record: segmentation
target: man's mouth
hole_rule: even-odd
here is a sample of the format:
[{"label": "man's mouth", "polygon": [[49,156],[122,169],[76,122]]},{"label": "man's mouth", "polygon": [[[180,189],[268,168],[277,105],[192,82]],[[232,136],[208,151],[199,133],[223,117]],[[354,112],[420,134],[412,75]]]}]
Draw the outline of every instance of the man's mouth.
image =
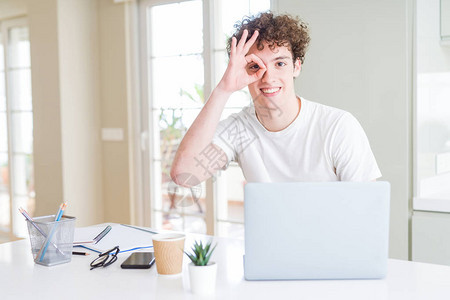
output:
[{"label": "man's mouth", "polygon": [[282,87],[277,87],[273,88],[262,88],[261,90],[265,95],[269,95],[277,93],[281,88]]}]

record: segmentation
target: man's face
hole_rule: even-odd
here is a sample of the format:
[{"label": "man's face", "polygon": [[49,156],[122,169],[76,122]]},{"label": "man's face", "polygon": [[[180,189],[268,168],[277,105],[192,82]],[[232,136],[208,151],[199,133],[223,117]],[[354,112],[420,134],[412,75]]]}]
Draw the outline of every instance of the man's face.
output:
[{"label": "man's face", "polygon": [[[286,46],[275,47],[273,51],[268,47],[267,43],[264,43],[264,49],[260,51],[255,43],[250,49],[249,54],[254,54],[260,58],[266,66],[266,70],[262,78],[248,86],[250,93],[255,104],[270,109],[276,109],[280,107],[284,107],[290,101],[297,101],[294,88],[294,77],[298,76],[300,72],[300,60],[293,61],[292,54]],[[256,72],[259,68],[254,62],[247,66],[248,73]]]}]

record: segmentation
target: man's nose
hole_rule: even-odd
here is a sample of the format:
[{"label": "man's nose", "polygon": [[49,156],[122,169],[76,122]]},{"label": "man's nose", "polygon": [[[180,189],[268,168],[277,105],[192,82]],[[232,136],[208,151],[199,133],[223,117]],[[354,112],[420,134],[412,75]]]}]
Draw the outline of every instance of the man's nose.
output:
[{"label": "man's nose", "polygon": [[262,80],[262,82],[266,82],[267,83],[272,81],[273,80],[274,70],[270,68],[267,68],[263,75]]}]

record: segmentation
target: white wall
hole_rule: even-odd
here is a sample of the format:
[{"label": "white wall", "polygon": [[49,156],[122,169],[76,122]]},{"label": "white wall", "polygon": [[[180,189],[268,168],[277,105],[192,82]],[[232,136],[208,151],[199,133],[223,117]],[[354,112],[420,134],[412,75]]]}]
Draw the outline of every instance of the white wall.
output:
[{"label": "white wall", "polygon": [[14,18],[12,17],[22,16],[26,15],[27,11],[27,5],[26,0],[16,0],[13,2],[10,0],[0,0],[0,20],[3,19]]},{"label": "white wall", "polygon": [[411,97],[412,5],[410,0],[339,0],[306,0],[300,1],[278,0],[277,6],[279,11],[297,15],[310,24],[311,34],[311,44],[300,76],[296,83],[297,92],[307,99],[347,110],[354,114],[360,122],[368,135],[374,153],[383,175],[381,179],[391,182],[390,254],[392,258],[408,259],[408,230],[410,214],[409,204],[411,185],[410,171],[411,149]]},{"label": "white wall", "polygon": [[69,202],[67,213],[77,217],[77,226],[84,226],[103,222],[102,146],[100,139],[101,115],[100,107],[101,101],[100,93],[99,66],[98,17],[97,1],[85,0],[59,0],[57,4],[60,83],[61,107],[61,127],[63,171],[64,200]]},{"label": "white wall", "polygon": [[34,116],[34,156],[36,199],[36,215],[54,214],[62,201],[69,201],[67,214],[77,216],[77,227],[103,222],[103,215],[101,166],[101,144],[99,139],[100,123],[100,105],[99,82],[97,16],[96,1],[82,0],[42,0],[38,1],[28,0],[26,6],[30,33],[32,76],[32,89]]},{"label": "white wall", "polygon": [[[32,89],[34,116],[34,157],[36,200],[36,215],[54,214],[62,200],[69,201],[67,213],[76,216],[78,227],[108,221],[129,222],[129,193],[128,161],[127,151],[120,151],[111,157],[104,158],[100,132],[102,118],[106,118],[115,113],[112,119],[127,120],[127,97],[122,97],[126,92],[127,87],[122,74],[104,83],[100,81],[102,71],[111,73],[103,76],[109,78],[119,73],[127,58],[123,55],[110,56],[111,49],[124,47],[124,36],[118,35],[119,31],[125,27],[125,22],[116,18],[114,14],[124,12],[124,4],[117,4],[109,0],[22,0],[0,0],[0,19],[27,16],[30,31],[32,74]],[[99,26],[104,19],[117,26],[118,30],[111,26],[109,36],[117,35],[115,42],[109,42],[102,50]],[[113,191],[112,199],[120,199],[120,205],[104,203],[103,190]],[[110,89],[102,84],[114,86],[113,96],[103,101],[101,91]],[[100,68],[101,57],[105,64],[119,67]],[[112,98],[119,99],[119,107],[107,101]],[[104,181],[104,172],[107,178],[121,178],[114,182],[110,180]],[[101,3],[105,4],[101,14],[99,6]],[[120,148],[127,148],[127,142],[123,142]]]},{"label": "white wall", "polygon": [[[40,216],[55,213],[63,199],[62,160],[60,98],[58,47],[58,26],[56,0],[42,0],[38,1],[27,0],[27,15],[30,37],[31,72],[32,82],[33,114],[33,139],[35,187],[36,195],[36,208],[35,215]],[[8,1],[12,5],[13,1]]]},{"label": "white wall", "polygon": [[99,31],[100,53],[99,61],[100,65],[100,86],[102,98],[101,107],[102,128],[122,128],[124,132],[124,140],[116,142],[103,142],[102,154],[103,168],[102,174],[103,180],[103,189],[105,202],[104,213],[105,220],[109,222],[130,223],[131,215],[130,202],[135,200],[131,199],[130,175],[131,165],[129,143],[132,143],[129,124],[129,104],[131,100],[127,90],[129,86],[127,81],[129,69],[127,69],[127,48],[126,11],[125,6],[131,3],[115,3],[110,0],[98,0],[99,16]]},{"label": "white wall", "polygon": [[[130,96],[127,63],[127,29],[126,9],[136,3],[116,3],[110,0],[0,0],[0,19],[27,16],[30,33],[30,47],[32,70],[32,91],[34,115],[34,154],[36,205],[36,215],[53,214],[63,200],[69,201],[67,213],[78,217],[77,226],[83,226],[107,221],[130,223],[130,204],[133,200],[130,190],[130,171],[132,162],[129,153],[134,146],[128,143]],[[99,139],[101,127],[123,128],[125,133],[124,142],[103,142]]]}]

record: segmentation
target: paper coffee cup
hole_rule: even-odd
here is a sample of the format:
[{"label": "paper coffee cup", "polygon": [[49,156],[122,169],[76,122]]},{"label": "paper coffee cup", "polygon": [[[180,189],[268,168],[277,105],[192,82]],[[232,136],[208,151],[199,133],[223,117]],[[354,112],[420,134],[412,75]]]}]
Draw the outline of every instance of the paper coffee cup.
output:
[{"label": "paper coffee cup", "polygon": [[171,275],[180,274],[182,271],[182,266],[184,250],[185,235],[177,233],[160,233],[152,236],[153,242],[154,252],[156,265],[158,274],[165,275]]}]

